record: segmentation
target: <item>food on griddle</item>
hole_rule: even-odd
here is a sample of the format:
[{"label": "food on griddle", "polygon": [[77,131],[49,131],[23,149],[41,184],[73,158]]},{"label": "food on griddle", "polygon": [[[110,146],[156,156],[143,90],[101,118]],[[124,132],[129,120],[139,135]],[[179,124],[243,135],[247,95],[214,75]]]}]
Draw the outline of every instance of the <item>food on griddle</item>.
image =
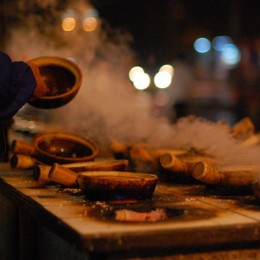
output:
[{"label": "food on griddle", "polygon": [[156,222],[164,220],[166,220],[168,217],[164,209],[160,208],[156,208],[156,209],[146,212],[138,212],[133,210],[125,209],[120,209],[115,212],[115,220],[125,222]]}]

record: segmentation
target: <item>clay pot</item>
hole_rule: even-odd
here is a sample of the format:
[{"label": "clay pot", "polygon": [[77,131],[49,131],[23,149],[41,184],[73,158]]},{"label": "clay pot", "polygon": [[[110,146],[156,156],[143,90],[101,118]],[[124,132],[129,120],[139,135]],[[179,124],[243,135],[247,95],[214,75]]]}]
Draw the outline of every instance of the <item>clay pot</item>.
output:
[{"label": "clay pot", "polygon": [[77,179],[79,186],[87,199],[94,200],[99,200],[103,201],[112,200],[142,200],[151,198],[155,189],[158,179],[156,175],[144,173],[127,172],[125,171],[122,172],[118,171],[94,171],[92,172],[81,172]]},{"label": "clay pot", "polygon": [[39,69],[41,75],[46,83],[48,90],[45,96],[42,97],[29,102],[28,103],[34,107],[47,109],[56,108],[62,106],[66,104],[74,98],[79,90],[82,82],[82,75],[81,71],[77,65],[72,61],[68,59],[59,57],[50,57],[41,57],[30,60],[29,62],[34,63]]},{"label": "clay pot", "polygon": [[12,143],[11,149],[14,154],[21,154],[31,156],[35,158],[40,162],[50,165],[54,163],[61,163],[59,164],[93,161],[98,154],[99,150],[97,146],[93,142],[86,138],[75,134],[62,132],[58,132],[54,133],[46,133],[37,135],[33,140],[32,144],[17,140],[14,140]]}]

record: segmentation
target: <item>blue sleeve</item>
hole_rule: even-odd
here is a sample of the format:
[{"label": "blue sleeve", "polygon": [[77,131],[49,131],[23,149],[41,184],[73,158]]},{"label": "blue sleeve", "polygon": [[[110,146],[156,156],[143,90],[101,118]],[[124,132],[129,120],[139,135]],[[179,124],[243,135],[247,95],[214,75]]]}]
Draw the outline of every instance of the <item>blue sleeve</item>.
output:
[{"label": "blue sleeve", "polygon": [[30,100],[36,87],[36,81],[33,73],[30,68],[26,63],[21,61],[17,62],[13,62],[6,54],[0,51],[0,119],[6,119],[10,118],[15,114],[16,114],[21,107]]}]

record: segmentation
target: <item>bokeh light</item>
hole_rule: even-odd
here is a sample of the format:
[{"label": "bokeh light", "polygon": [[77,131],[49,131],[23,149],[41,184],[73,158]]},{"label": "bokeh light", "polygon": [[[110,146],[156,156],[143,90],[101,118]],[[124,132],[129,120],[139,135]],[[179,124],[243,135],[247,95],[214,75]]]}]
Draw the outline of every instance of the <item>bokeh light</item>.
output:
[{"label": "bokeh light", "polygon": [[131,68],[129,72],[129,77],[131,81],[134,81],[135,76],[139,73],[144,73],[144,72],[143,68],[139,66],[134,66],[136,67]]},{"label": "bokeh light", "polygon": [[131,69],[130,69],[129,73],[129,77],[131,81],[132,81],[135,88],[139,90],[144,90],[148,88],[151,82],[150,76],[146,73],[144,72],[143,68],[139,66],[136,66]]},{"label": "bokeh light", "polygon": [[172,77],[174,73],[174,69],[172,65],[167,64],[162,66],[161,67],[159,71],[163,71],[168,72]]},{"label": "bokeh light", "polygon": [[155,75],[154,80],[155,86],[158,88],[163,89],[167,88],[171,84],[172,78],[171,74],[167,71],[160,71]]},{"label": "bokeh light", "polygon": [[89,32],[93,31],[97,28],[98,22],[98,20],[96,18],[92,17],[88,17],[84,19],[82,23],[83,30],[87,32]]},{"label": "bokeh light", "polygon": [[213,39],[212,44],[213,48],[217,51],[222,51],[224,48],[226,44],[232,43],[232,39],[228,36],[217,36]]},{"label": "bokeh light", "polygon": [[82,21],[82,27],[84,31],[89,32],[96,30],[97,26],[98,26],[98,22],[99,16],[98,11],[95,9],[89,9],[85,14]]},{"label": "bokeh light", "polygon": [[64,13],[62,17],[62,21],[61,26],[63,30],[63,31],[70,32],[68,31],[73,31],[75,29],[76,25],[75,12],[71,9],[67,9]]},{"label": "bokeh light", "polygon": [[195,51],[199,53],[206,53],[210,50],[211,46],[211,45],[210,41],[206,38],[205,37],[201,37],[201,38],[196,39],[193,46],[194,46]]},{"label": "bokeh light", "polygon": [[228,65],[235,65],[239,63],[241,58],[241,55],[239,50],[236,45],[231,43],[232,44],[226,44],[223,49],[221,53],[221,58],[224,63]]},{"label": "bokeh light", "polygon": [[146,73],[138,73],[137,77],[136,75],[134,82],[133,80],[133,83],[136,89],[141,90],[147,89],[149,87],[151,80],[150,81],[150,76]]}]

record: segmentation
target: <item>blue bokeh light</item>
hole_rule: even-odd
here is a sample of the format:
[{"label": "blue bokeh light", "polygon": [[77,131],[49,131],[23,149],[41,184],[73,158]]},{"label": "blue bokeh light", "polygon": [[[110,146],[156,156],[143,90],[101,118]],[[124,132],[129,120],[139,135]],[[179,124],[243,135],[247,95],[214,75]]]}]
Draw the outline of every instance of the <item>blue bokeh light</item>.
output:
[{"label": "blue bokeh light", "polygon": [[217,51],[222,51],[224,48],[226,44],[232,43],[232,39],[228,36],[217,36],[213,39],[212,44],[213,48]]},{"label": "blue bokeh light", "polygon": [[210,50],[211,46],[211,45],[210,41],[206,38],[205,37],[201,37],[201,38],[196,39],[194,43],[194,48],[196,52],[201,53],[206,53]]}]

